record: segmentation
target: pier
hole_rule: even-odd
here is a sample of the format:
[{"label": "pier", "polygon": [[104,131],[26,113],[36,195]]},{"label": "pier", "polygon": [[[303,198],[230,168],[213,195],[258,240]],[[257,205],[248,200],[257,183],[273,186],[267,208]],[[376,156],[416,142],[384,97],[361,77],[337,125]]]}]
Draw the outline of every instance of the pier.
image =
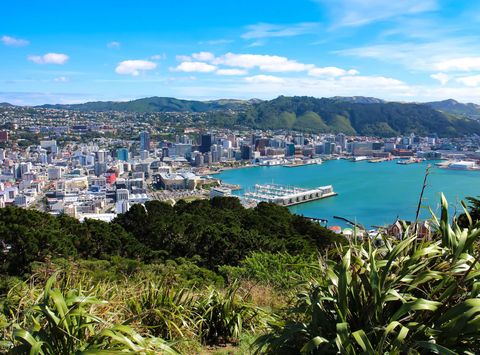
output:
[{"label": "pier", "polygon": [[333,186],[331,185],[308,189],[290,186],[275,184],[267,184],[263,185],[255,184],[253,192],[246,192],[244,195],[245,198],[259,202],[268,202],[277,204],[283,206],[289,206],[325,198],[337,195],[333,190]]}]

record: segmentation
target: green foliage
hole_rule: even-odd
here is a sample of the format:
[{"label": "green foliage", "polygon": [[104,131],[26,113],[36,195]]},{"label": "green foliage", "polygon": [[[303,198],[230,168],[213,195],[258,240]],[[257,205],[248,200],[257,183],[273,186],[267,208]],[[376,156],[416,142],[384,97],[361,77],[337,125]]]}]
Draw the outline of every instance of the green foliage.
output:
[{"label": "green foliage", "polygon": [[127,306],[131,313],[140,319],[142,325],[148,328],[151,333],[166,339],[192,338],[195,333],[195,316],[194,309],[195,299],[193,290],[184,288],[178,289],[164,283],[149,282],[146,286],[141,286],[142,290],[140,297],[131,299],[126,301]]},{"label": "green foliage", "polygon": [[329,128],[322,119],[316,112],[308,111],[298,117],[293,127],[294,129],[299,131],[316,132],[327,132],[331,130]]},{"label": "green foliage", "polygon": [[196,308],[196,312],[198,315],[198,321],[199,332],[202,342],[206,344],[213,344],[230,341],[237,341],[246,328],[253,332],[257,326],[261,325],[265,315],[260,309],[242,300],[238,294],[239,284],[235,282],[222,293],[212,287],[208,293],[197,301]]},{"label": "green foliage", "polygon": [[120,216],[114,221],[151,250],[162,251],[171,258],[184,257],[188,258],[199,257],[199,266],[215,270],[219,265],[236,265],[252,251],[285,252],[307,254],[326,247],[337,238],[332,232],[302,217],[291,214],[287,208],[263,203],[254,209],[244,209],[236,198],[217,198],[210,200],[201,200],[188,203],[179,203],[173,207],[157,201],[146,202],[145,209],[141,206],[134,206],[127,213]]},{"label": "green foliage", "polygon": [[224,266],[219,269],[220,273],[224,274],[228,280],[232,280],[239,279],[256,281],[264,285],[268,285],[280,290],[289,290],[305,280],[309,280],[316,276],[316,268],[318,265],[317,257],[313,254],[309,256],[293,255],[286,253],[278,253],[274,254],[270,253],[254,252],[243,260],[240,266]]},{"label": "green foliage", "polygon": [[22,354],[26,353],[35,354],[97,354],[107,349],[109,354],[113,350],[122,351],[129,350],[136,353],[154,354],[160,351],[167,354],[173,354],[177,352],[161,339],[157,338],[144,338],[132,329],[123,325],[118,325],[110,329],[103,329],[103,321],[95,312],[95,306],[105,303],[92,296],[85,296],[81,290],[71,289],[65,293],[58,289],[52,288],[56,278],[52,277],[47,282],[43,293],[37,302],[26,313],[21,324],[15,324],[13,332],[10,352],[14,354]]},{"label": "green foliage", "polygon": [[283,111],[279,116],[278,123],[278,128],[284,128],[289,129],[293,128],[294,125],[296,120],[296,116],[295,113]]},{"label": "green foliage", "polygon": [[[281,115],[286,112],[296,115],[297,121],[293,127],[296,128],[299,118],[304,115],[308,117],[299,129],[311,129],[318,132],[329,131],[335,132],[340,129],[364,135],[393,136],[393,135],[414,133],[423,135],[436,133],[442,136],[458,136],[475,133],[480,133],[480,123],[474,120],[458,117],[440,112],[426,105],[416,104],[373,102],[369,104],[324,98],[320,99],[311,97],[289,97],[281,96],[273,100],[261,102],[253,105],[245,112],[240,113],[238,119],[239,123],[263,129],[280,128],[279,123],[284,121]],[[318,120],[317,115],[322,119],[326,126]],[[286,125],[281,128],[290,128]],[[315,113],[314,117],[311,113]]]},{"label": "green foliage", "polygon": [[347,117],[343,115],[338,114],[333,116],[334,117],[330,119],[329,125],[334,132],[337,133],[343,133],[347,135],[356,135],[357,133],[353,127],[352,127],[351,123]]},{"label": "green foliage", "polygon": [[58,105],[44,105],[41,107],[65,109],[71,109],[85,111],[114,111],[137,112],[205,112],[213,110],[218,110],[241,109],[248,105],[248,101],[234,100],[215,100],[203,102],[202,101],[184,100],[166,97],[149,97],[126,102],[91,102],[80,104]]},{"label": "green foliage", "polygon": [[[42,262],[49,258],[55,259],[66,258],[99,259],[115,261],[117,268],[123,268],[123,274],[132,274],[141,263],[163,262],[168,259],[195,258],[197,266],[215,270],[221,265],[236,265],[249,253],[256,250],[271,252],[285,252],[307,254],[326,247],[337,238],[333,233],[302,217],[291,214],[288,209],[271,204],[260,204],[256,209],[245,209],[236,198],[217,198],[210,200],[203,200],[190,203],[178,203],[173,207],[168,204],[157,201],[146,202],[145,207],[135,204],[129,211],[110,223],[88,219],[82,223],[75,219],[64,215],[56,217],[38,211],[9,207],[0,210],[0,244],[11,247],[6,253],[0,253],[0,274],[21,275],[30,273],[32,263],[37,261]],[[197,269],[197,276],[205,272]]]},{"label": "green foliage", "polygon": [[467,197],[466,200],[469,202],[468,211],[466,209],[465,213],[461,214],[458,219],[458,223],[461,227],[466,228],[470,225],[472,224],[468,217],[470,217],[471,220],[476,222],[480,221],[480,198],[471,197]]},{"label": "green foliage", "polygon": [[282,320],[272,324],[272,331],[259,338],[256,343],[260,352],[279,354],[301,353],[306,354],[343,353],[347,354],[368,353],[403,353],[416,354],[430,352],[447,354],[460,353],[474,353],[480,347],[480,302],[479,295],[480,285],[478,278],[480,267],[473,245],[480,237],[480,224],[471,225],[469,229],[461,229],[454,220],[452,226],[448,222],[448,204],[442,195],[442,215],[440,221],[433,217],[438,233],[438,238],[432,241],[422,241],[411,231],[407,230],[403,240],[398,242],[385,238],[385,245],[377,249],[370,240],[339,247],[335,252],[341,260],[322,259],[318,268],[318,279],[297,296],[297,301]]}]

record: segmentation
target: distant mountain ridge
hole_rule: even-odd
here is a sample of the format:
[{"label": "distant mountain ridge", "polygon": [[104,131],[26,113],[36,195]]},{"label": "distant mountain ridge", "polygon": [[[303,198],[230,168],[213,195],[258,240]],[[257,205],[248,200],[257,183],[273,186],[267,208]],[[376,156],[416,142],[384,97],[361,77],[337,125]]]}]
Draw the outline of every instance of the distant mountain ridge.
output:
[{"label": "distant mountain ridge", "polygon": [[162,112],[202,112],[209,113],[207,120],[213,125],[225,127],[239,125],[262,129],[283,129],[310,132],[343,132],[349,134],[388,136],[413,133],[422,135],[435,134],[442,136],[456,136],[480,134],[480,105],[472,104],[463,104],[451,99],[437,102],[421,103],[410,103],[390,102],[376,98],[359,96],[347,97],[317,98],[302,96],[287,97],[280,96],[272,100],[261,100],[257,99],[245,100],[226,99],[203,101],[187,100],[165,97],[151,97],[125,102],[89,102],[81,104],[53,105],[43,105],[38,107],[86,111]]},{"label": "distant mountain ridge", "polygon": [[349,100],[333,98],[295,97],[280,96],[278,98],[253,105],[244,113],[240,113],[237,121],[241,124],[263,129],[290,129],[309,132],[341,132],[354,135],[387,136],[393,136],[413,133],[421,135],[437,134],[441,136],[458,136],[475,134],[480,134],[480,123],[467,117],[459,116],[436,110],[425,104],[389,102],[373,102],[369,100]]},{"label": "distant mountain ridge", "polygon": [[480,119],[480,105],[472,103],[461,103],[455,100],[451,99],[441,101],[433,102],[428,102],[424,104],[427,105],[437,110],[457,115],[460,115],[476,119]]},{"label": "distant mountain ridge", "polygon": [[[243,110],[250,106],[265,101],[257,99],[244,100],[236,99],[223,99],[203,101],[178,99],[169,97],[150,97],[129,101],[104,101],[88,102],[80,104],[48,104],[37,107],[85,111],[114,111],[137,112],[203,112],[225,110]],[[425,105],[439,111],[452,114],[480,120],[480,105],[472,103],[461,103],[452,99],[440,101],[421,103],[416,103],[420,105]],[[355,96],[348,97],[336,96],[328,99],[338,102],[365,104],[385,104],[390,102],[375,97]],[[7,103],[1,103],[0,106],[13,106]]]},{"label": "distant mountain ridge", "polygon": [[85,111],[113,111],[136,112],[204,112],[220,110],[240,110],[251,104],[250,100],[245,100],[225,99],[205,101],[185,100],[168,97],[149,97],[125,102],[115,101],[104,101],[90,102],[79,104],[67,104],[43,105],[38,107],[46,108],[63,109]]}]

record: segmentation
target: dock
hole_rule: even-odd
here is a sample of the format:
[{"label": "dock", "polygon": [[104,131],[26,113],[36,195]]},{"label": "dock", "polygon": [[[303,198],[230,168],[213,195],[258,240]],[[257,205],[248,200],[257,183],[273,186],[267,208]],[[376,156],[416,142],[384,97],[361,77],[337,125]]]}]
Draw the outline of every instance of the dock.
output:
[{"label": "dock", "polygon": [[351,225],[352,226],[356,227],[360,229],[365,230],[365,227],[362,225],[348,219],[340,216],[333,216],[334,219],[337,219],[342,220],[347,223]]},{"label": "dock", "polygon": [[264,184],[266,185],[255,184],[253,192],[247,192],[244,194],[244,198],[260,202],[268,202],[283,206],[290,206],[330,197],[338,195],[333,190],[333,186],[331,185],[323,186],[311,189],[308,189],[290,186],[275,184]]}]

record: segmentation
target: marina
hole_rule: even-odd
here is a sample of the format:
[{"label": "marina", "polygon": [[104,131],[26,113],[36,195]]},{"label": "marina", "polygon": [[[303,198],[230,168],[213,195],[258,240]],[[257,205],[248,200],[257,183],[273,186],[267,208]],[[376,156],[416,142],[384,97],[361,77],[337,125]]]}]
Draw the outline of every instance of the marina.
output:
[{"label": "marina", "polygon": [[331,185],[318,187],[311,189],[275,184],[267,184],[263,185],[259,184],[255,184],[253,190],[254,191],[244,193],[244,198],[248,200],[253,200],[259,202],[268,202],[277,204],[283,206],[290,206],[317,200],[337,195],[333,190],[333,186]]},{"label": "marina", "polygon": [[243,196],[246,192],[253,191],[255,184],[269,184],[273,182],[283,185],[300,187],[307,189],[327,183],[333,185],[337,196],[288,206],[292,212],[309,217],[336,221],[341,226],[347,228],[352,226],[343,220],[334,219],[333,216],[341,216],[349,220],[361,224],[367,228],[391,224],[397,217],[408,220],[413,220],[418,206],[418,200],[427,166],[432,165],[420,213],[422,218],[430,218],[429,206],[434,212],[439,213],[440,192],[444,193],[450,204],[453,213],[463,210],[459,201],[468,196],[478,196],[479,176],[476,171],[464,170],[443,169],[437,166],[441,161],[424,161],[416,164],[398,165],[395,160],[374,164],[363,161],[353,164],[345,159],[324,161],[321,165],[302,166],[294,169],[285,169],[281,166],[259,167],[226,171],[217,176],[224,182],[241,185],[242,189],[233,193],[238,196]]}]

